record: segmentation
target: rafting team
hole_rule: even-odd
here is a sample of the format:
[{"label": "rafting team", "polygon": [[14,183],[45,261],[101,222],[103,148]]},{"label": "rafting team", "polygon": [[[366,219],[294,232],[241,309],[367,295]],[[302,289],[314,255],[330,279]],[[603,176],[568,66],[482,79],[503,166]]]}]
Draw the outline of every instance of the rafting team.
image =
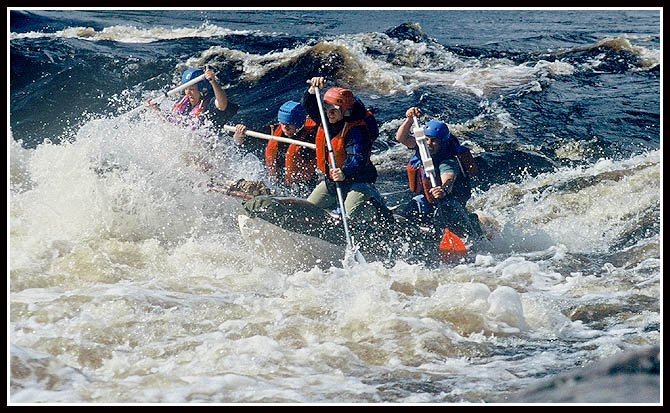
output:
[{"label": "rafting team", "polygon": [[[300,102],[290,100],[280,106],[277,113],[278,125],[270,125],[271,136],[316,144],[316,149],[283,141],[269,140],[265,149],[265,166],[272,183],[307,196],[308,202],[327,210],[337,209],[336,182],[341,189],[346,213],[351,221],[365,215],[370,205],[387,209],[380,194],[374,185],[379,174],[371,160],[372,146],[379,133],[377,121],[360,99],[348,88],[334,87],[327,89],[323,97],[323,107],[328,125],[322,124],[318,99],[315,91],[324,87],[324,77],[314,77],[306,81],[310,86],[305,90]],[[415,119],[422,115],[417,107],[410,107],[405,114],[406,118],[396,131],[396,140],[416,152],[407,163],[408,186],[414,197],[399,209],[399,214],[421,226],[432,227],[439,233],[448,228],[461,238],[477,240],[483,236],[478,215],[468,212],[466,205],[471,196],[471,176],[476,172],[477,166],[469,150],[460,144],[444,122],[437,120],[428,121],[422,129],[435,173],[434,186],[427,175],[416,139],[410,133]],[[204,74],[204,79],[184,89],[184,96],[172,108],[171,115],[183,115],[196,122],[206,117],[225,124],[237,111],[238,106],[230,102],[211,69],[192,68],[185,71],[181,79],[183,84]],[[246,130],[245,124],[237,124],[232,140],[238,145],[244,145]],[[331,168],[324,126],[328,128],[336,167]],[[324,173],[320,183],[317,169]]]}]

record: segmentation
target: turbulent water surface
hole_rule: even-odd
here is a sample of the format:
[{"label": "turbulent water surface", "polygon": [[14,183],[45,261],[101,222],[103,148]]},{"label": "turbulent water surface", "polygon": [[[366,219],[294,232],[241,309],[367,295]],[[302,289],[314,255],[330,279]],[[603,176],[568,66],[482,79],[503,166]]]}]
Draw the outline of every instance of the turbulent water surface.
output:
[{"label": "turbulent water surface", "polygon": [[[486,403],[577,366],[661,341],[661,277],[660,10],[19,10],[9,10],[10,114],[8,133],[9,169],[9,272],[8,276],[9,400],[14,403],[324,403]],[[501,230],[488,249],[458,263],[433,267],[401,261],[326,268],[292,268],[295,256],[276,257],[246,243],[237,227],[240,200],[207,190],[211,178],[266,180],[259,140],[246,150],[236,147],[227,133],[210,126],[195,130],[166,122],[148,113],[128,120],[123,114],[157,93],[175,87],[184,68],[206,64],[214,69],[230,100],[241,106],[233,122],[264,133],[284,100],[301,98],[308,78],[322,74],[333,85],[349,86],[374,113],[382,130],[372,157],[380,174],[377,185],[389,206],[407,200],[405,164],[411,152],[395,142],[394,133],[409,106],[420,106],[427,119],[440,118],[482,161],[470,207],[498,220]],[[193,167],[191,160],[201,158],[215,166],[208,173]]]}]

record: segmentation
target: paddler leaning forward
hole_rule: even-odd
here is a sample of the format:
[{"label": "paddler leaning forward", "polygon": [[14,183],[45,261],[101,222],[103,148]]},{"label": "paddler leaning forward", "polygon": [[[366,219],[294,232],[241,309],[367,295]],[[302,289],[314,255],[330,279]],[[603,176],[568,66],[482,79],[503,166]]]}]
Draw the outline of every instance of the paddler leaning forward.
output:
[{"label": "paddler leaning forward", "polygon": [[[264,152],[266,171],[272,183],[281,187],[293,196],[305,197],[310,193],[318,181],[316,170],[315,153],[313,149],[302,146],[296,143],[288,143],[269,139]],[[312,119],[308,118],[305,111],[300,103],[290,100],[281,105],[277,113],[278,126],[270,125],[271,135],[305,142],[314,143],[316,130],[316,124]],[[243,145],[245,141],[246,125],[237,123],[233,137],[233,141],[238,145]]]},{"label": "paddler leaning forward", "polygon": [[[237,113],[240,106],[229,101],[226,93],[217,80],[216,74],[212,69],[188,68],[182,74],[180,83],[184,84],[202,75],[205,77],[197,83],[184,88],[184,95],[173,105],[172,110],[164,116],[169,122],[197,129],[206,124],[205,119],[211,121],[218,130]],[[199,170],[206,171],[212,169],[212,165],[206,160],[193,153],[184,153],[185,163],[195,165]],[[151,98],[145,99],[145,105],[157,113],[162,113],[157,105],[152,103]]]}]

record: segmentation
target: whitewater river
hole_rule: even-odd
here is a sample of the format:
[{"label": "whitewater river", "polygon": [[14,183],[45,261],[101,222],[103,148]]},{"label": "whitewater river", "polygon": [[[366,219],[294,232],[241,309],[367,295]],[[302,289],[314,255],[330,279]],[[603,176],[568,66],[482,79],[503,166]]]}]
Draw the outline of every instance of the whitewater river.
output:
[{"label": "whitewater river", "polygon": [[[9,12],[10,102],[8,129],[8,401],[15,403],[492,403],[562,372],[629,350],[661,343],[661,209],[660,10],[348,10],[13,10]],[[121,115],[159,91],[175,87],[184,68],[210,64],[231,100],[241,107],[232,123],[243,122],[251,129],[265,132],[282,101],[300,98],[307,78],[325,74],[331,83],[351,87],[374,112],[382,132],[372,156],[380,175],[377,185],[389,206],[407,200],[405,164],[411,153],[393,140],[406,108],[419,105],[427,117],[441,119],[483,162],[469,206],[499,221],[500,232],[489,248],[461,262],[433,268],[403,261],[322,268],[295,268],[296,256],[274,254],[242,239],[237,224],[241,200],[206,190],[211,178],[266,180],[260,141],[242,150],[222,130],[184,128],[147,113],[130,120]],[[207,159],[215,167],[206,173],[191,166],[193,158]]]}]

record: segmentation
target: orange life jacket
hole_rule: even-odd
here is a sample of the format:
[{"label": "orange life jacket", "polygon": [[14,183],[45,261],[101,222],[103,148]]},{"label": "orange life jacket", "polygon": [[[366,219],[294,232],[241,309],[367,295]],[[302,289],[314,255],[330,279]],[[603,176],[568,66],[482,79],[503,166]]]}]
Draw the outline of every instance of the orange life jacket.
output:
[{"label": "orange life jacket", "polygon": [[[417,194],[424,194],[429,202],[434,203],[435,199],[430,194],[428,190],[432,187],[430,180],[424,173],[423,163],[418,155],[414,155],[408,162],[407,169],[409,185],[409,190]],[[464,179],[468,182],[478,171],[478,166],[470,150],[466,147],[460,144],[456,138],[452,135],[451,139],[455,140],[455,148],[453,153],[457,160]],[[440,172],[436,169],[436,183],[441,186]]]},{"label": "orange life jacket", "polygon": [[[379,135],[379,131],[374,116],[370,110],[366,110],[366,114],[364,118],[351,122],[346,122],[339,134],[335,137],[331,137],[331,141],[336,167],[341,168],[347,157],[345,141],[346,136],[351,128],[362,125],[367,129],[371,142],[370,151],[367,155],[368,161],[372,152],[372,143]],[[327,173],[327,167],[330,167],[327,144],[325,138],[325,132],[321,124],[317,130],[316,139],[316,149],[317,165],[322,172]]]},{"label": "orange life jacket", "polygon": [[[312,150],[297,144],[290,144],[287,149],[284,158],[284,184],[288,185],[307,182],[314,176],[316,166],[311,157],[307,156],[305,151]],[[265,163],[269,176],[277,179],[277,173],[279,149],[280,141],[272,140],[268,142],[265,151]],[[307,118],[303,127],[296,136],[297,140],[310,141],[316,124],[312,119]],[[279,126],[272,130],[272,135],[278,137],[282,136],[282,128]]]},{"label": "orange life jacket", "polygon": [[[410,191],[417,194],[424,194],[428,202],[433,203],[435,202],[435,198],[431,194],[429,190],[432,186],[430,179],[424,174],[424,168],[422,163],[412,162],[411,159],[407,166],[408,182]],[[435,175],[436,185],[442,185],[439,172],[435,170]]]}]

